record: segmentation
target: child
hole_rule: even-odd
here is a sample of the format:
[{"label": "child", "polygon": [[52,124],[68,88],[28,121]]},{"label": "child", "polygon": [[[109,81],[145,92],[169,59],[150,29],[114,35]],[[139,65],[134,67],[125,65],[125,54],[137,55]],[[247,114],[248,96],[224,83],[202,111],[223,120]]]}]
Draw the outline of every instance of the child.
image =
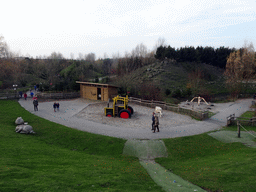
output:
[{"label": "child", "polygon": [[54,108],[54,112],[56,112],[57,104],[58,103],[54,102],[53,107]]},{"label": "child", "polygon": [[59,108],[60,104],[58,103],[56,103],[57,110],[59,111]]},{"label": "child", "polygon": [[25,101],[27,98],[27,94],[25,92],[24,95]]}]

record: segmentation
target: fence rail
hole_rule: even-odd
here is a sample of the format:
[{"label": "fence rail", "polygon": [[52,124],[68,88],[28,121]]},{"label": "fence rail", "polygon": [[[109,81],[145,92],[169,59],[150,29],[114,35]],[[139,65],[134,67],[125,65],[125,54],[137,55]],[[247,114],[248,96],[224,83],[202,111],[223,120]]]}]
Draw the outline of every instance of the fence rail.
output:
[{"label": "fence rail", "polygon": [[191,116],[192,117],[202,120],[209,118],[209,114],[206,110],[206,112],[193,110],[189,109],[187,109],[179,107],[179,105],[172,104],[160,101],[146,100],[135,98],[134,97],[130,97],[129,100],[129,102],[134,103],[139,105],[148,107],[153,108],[157,107],[156,106],[160,107],[164,110],[167,110]]},{"label": "fence rail", "polygon": [[15,99],[19,98],[19,97],[18,93],[14,92],[0,92],[0,99]]},{"label": "fence rail", "polygon": [[256,117],[251,118],[241,117],[235,117],[235,114],[231,114],[231,115],[227,117],[227,126],[232,125],[237,125],[237,122],[239,122],[239,123],[244,125],[255,126],[256,124]]},{"label": "fence rail", "polygon": [[67,99],[76,98],[80,97],[80,92],[73,92],[67,93],[61,92],[63,93],[46,93],[40,92],[42,93],[37,93],[37,97],[39,98],[48,99]]}]

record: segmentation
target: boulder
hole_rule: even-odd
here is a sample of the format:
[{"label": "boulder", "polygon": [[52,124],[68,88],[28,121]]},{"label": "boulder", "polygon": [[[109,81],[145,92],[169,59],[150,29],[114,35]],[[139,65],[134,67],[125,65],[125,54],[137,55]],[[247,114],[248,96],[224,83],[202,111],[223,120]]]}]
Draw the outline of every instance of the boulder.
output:
[{"label": "boulder", "polygon": [[15,131],[18,133],[20,133],[31,134],[31,133],[35,134],[35,132],[33,130],[32,126],[28,125],[19,125],[17,126]]},{"label": "boulder", "polygon": [[16,125],[20,125],[24,124],[24,119],[23,121],[22,117],[18,117],[15,122]]}]

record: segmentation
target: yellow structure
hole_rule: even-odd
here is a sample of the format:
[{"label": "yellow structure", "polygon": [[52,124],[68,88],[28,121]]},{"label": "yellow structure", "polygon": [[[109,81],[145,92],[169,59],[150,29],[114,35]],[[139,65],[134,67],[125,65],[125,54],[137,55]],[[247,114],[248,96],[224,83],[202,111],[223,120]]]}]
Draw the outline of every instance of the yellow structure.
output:
[{"label": "yellow structure", "polygon": [[133,108],[130,106],[128,106],[128,95],[126,95],[126,97],[117,96],[113,98],[113,107],[109,107],[104,108],[105,114],[106,116],[110,117],[117,116],[121,118],[131,118],[131,116],[133,113]]},{"label": "yellow structure", "polygon": [[107,84],[94,83],[77,81],[75,82],[80,84],[80,94],[82,98],[94,100],[98,100],[107,101],[118,95],[118,87],[116,86],[111,85]]}]

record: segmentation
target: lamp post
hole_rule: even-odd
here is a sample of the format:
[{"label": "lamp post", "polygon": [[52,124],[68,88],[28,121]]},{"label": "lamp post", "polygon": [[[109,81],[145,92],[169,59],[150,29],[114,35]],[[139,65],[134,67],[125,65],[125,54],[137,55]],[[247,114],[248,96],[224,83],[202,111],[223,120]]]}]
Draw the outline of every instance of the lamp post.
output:
[{"label": "lamp post", "polygon": [[17,84],[13,84],[13,88],[15,92],[15,99],[17,94],[17,89],[18,85]]}]

